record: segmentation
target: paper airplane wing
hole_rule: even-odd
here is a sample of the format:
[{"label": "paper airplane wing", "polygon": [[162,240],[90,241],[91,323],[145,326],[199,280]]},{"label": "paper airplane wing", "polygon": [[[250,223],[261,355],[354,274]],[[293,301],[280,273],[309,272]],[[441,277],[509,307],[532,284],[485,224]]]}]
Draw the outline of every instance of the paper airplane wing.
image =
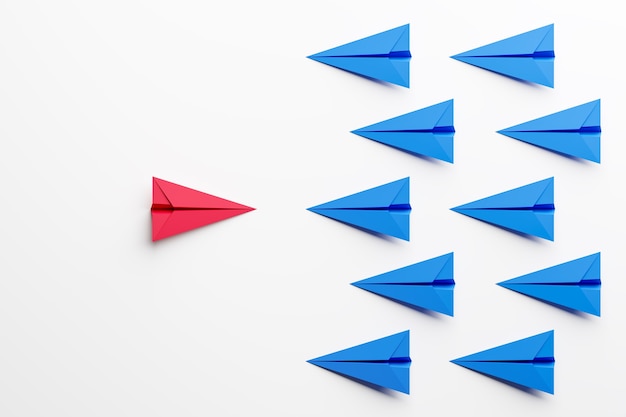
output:
[{"label": "paper airplane wing", "polygon": [[343,223],[354,227],[358,229],[376,234],[386,235],[409,241],[410,239],[410,209],[396,210],[355,210],[347,209],[327,210],[311,208],[309,210],[323,216]]},{"label": "paper airplane wing", "polygon": [[388,56],[394,53],[404,53],[409,52],[410,39],[409,37],[410,25],[406,24],[395,28],[351,42],[310,56],[310,58],[319,57],[363,57],[370,56],[374,57],[381,56]]},{"label": "paper airplane wing", "polygon": [[537,365],[529,363],[499,362],[455,362],[456,364],[468,369],[475,371],[496,379],[518,386],[534,389],[552,394],[554,394],[554,363],[549,363],[542,365]]},{"label": "paper airplane wing", "polygon": [[348,361],[352,362],[356,361],[365,362],[379,362],[390,361],[394,359],[401,359],[409,357],[409,339],[410,333],[408,330],[399,333],[371,341],[326,355],[310,360],[310,362],[329,361]]},{"label": "paper airplane wing", "polygon": [[308,361],[308,362],[333,372],[371,384],[403,392],[409,394],[409,369],[411,360],[409,353],[409,330],[346,349]]},{"label": "paper airplane wing", "polygon": [[153,178],[153,205],[159,206],[157,208],[186,209],[220,209],[243,210],[251,210],[252,208],[221,198],[157,178]]},{"label": "paper airplane wing", "polygon": [[454,57],[516,57],[539,54],[544,54],[548,55],[554,52],[554,24],[549,25],[507,38],[455,55]]},{"label": "paper airplane wing", "polygon": [[452,210],[461,209],[533,209],[539,207],[549,206],[554,204],[554,178],[552,177],[533,183],[529,184],[463,205],[455,208]]},{"label": "paper airplane wing", "polygon": [[409,189],[409,177],[380,186],[338,199],[324,204],[307,209],[323,216],[366,230],[396,237],[409,241],[410,218]]},{"label": "paper airplane wing", "polygon": [[506,230],[522,235],[533,236],[552,241],[554,241],[554,211],[543,210],[539,211],[527,210],[498,210],[482,209],[474,210],[460,210],[454,210],[467,216],[499,227]]},{"label": "paper airplane wing", "polygon": [[352,131],[358,135],[405,151],[413,154],[435,158],[453,163],[453,139],[455,130],[453,124],[453,99],[444,102],[381,122]]},{"label": "paper airplane wing", "polygon": [[324,209],[388,209],[397,206],[409,206],[410,177],[402,179],[337,199],[311,208],[319,210]]},{"label": "paper airplane wing", "polygon": [[520,233],[539,237],[550,240],[554,240],[554,186],[553,177],[544,180],[501,193],[454,208],[452,210],[470,217],[507,229]]},{"label": "paper airplane wing", "polygon": [[153,204],[151,209],[152,223],[152,239],[155,241],[207,225],[254,210],[253,208],[243,205],[157,178],[153,178]]},{"label": "paper airplane wing", "polygon": [[539,334],[489,349],[473,354],[456,359],[455,362],[468,361],[495,362],[515,362],[541,360],[546,358],[553,359],[554,342],[552,330],[544,333]]},{"label": "paper airplane wing", "polygon": [[409,49],[409,24],[400,27],[312,55],[308,57],[319,62],[369,78],[380,80],[399,85],[409,88],[409,64],[411,55]]},{"label": "paper airplane wing", "polygon": [[409,394],[409,387],[410,375],[409,370],[410,364],[405,362],[391,363],[357,362],[310,362],[315,365],[325,369],[361,382]]},{"label": "paper airplane wing", "polygon": [[586,283],[595,284],[600,282],[600,269],[601,253],[596,253],[590,255],[557,265],[503,282],[505,283],[528,284],[569,284],[578,285]]},{"label": "paper airplane wing", "polygon": [[554,394],[554,342],[553,331],[543,333],[457,359],[451,362],[486,375],[518,385]]},{"label": "paper airplane wing", "polygon": [[499,131],[500,133],[509,132],[550,132],[573,131],[600,131],[600,100],[596,100],[591,102],[577,106],[552,114],[542,117]]},{"label": "paper airplane wing", "polygon": [[310,57],[319,62],[371,79],[378,80],[408,88],[410,85],[410,58],[365,57]]},{"label": "paper airplane wing", "polygon": [[152,240],[156,241],[218,222],[244,213],[248,211],[230,210],[175,210],[171,211],[159,210],[151,210],[152,224]]},{"label": "paper airplane wing", "polygon": [[353,133],[364,132],[399,132],[422,131],[432,131],[438,128],[453,128],[453,100],[449,100],[444,102],[418,110],[352,131]]},{"label": "paper airplane wing", "polygon": [[600,253],[587,256],[499,283],[498,285],[528,296],[569,309],[577,310],[600,316],[600,291],[601,287],[600,274]]},{"label": "paper airplane wing", "polygon": [[520,80],[532,82],[554,88],[554,29],[553,24],[489,44],[451,57],[466,63]]},{"label": "paper airplane wing", "polygon": [[600,99],[581,105],[498,131],[502,134],[515,139],[565,155],[600,163],[600,137],[601,133],[600,118]]},{"label": "paper airplane wing", "polygon": [[446,282],[453,281],[453,252],[404,267],[372,277],[364,280],[358,281],[360,283],[377,284],[431,284],[437,282]]}]

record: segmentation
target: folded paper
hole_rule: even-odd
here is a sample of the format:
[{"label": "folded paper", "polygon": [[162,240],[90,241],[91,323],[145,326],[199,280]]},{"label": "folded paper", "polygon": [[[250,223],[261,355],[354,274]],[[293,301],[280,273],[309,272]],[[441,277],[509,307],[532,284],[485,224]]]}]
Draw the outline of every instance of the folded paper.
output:
[{"label": "folded paper", "polygon": [[453,99],[365,127],[353,131],[351,132],[361,136],[402,150],[412,154],[434,158],[448,162],[453,163],[453,140],[455,131],[453,123]]},{"label": "folded paper", "polygon": [[410,335],[408,330],[399,333],[310,360],[307,362],[341,375],[369,384],[409,394],[410,369],[411,361],[409,350],[409,343]]},{"label": "folded paper", "polygon": [[426,309],[453,316],[453,293],[455,284],[453,270],[453,253],[444,255],[398,269],[353,283],[354,286],[412,307]]},{"label": "folded paper", "polygon": [[499,283],[498,285],[545,302],[566,308],[600,316],[600,292],[601,288],[600,271],[600,252],[592,255],[587,256]]},{"label": "folded paper", "polygon": [[369,78],[403,86],[409,88],[410,51],[409,46],[409,24],[399,27],[312,55],[307,57],[319,62]]},{"label": "folded paper", "polygon": [[409,241],[410,217],[411,206],[409,200],[409,177],[344,197],[307,209],[323,216],[372,232],[384,234]]},{"label": "folded paper", "polygon": [[538,390],[554,394],[554,331],[543,333],[457,359],[451,361],[451,362],[466,368],[515,385]]},{"label": "folded paper", "polygon": [[554,24],[546,26],[489,44],[451,57],[458,60],[478,67],[524,81],[536,83],[550,87],[554,87]]},{"label": "folded paper", "polygon": [[600,138],[601,134],[600,117],[600,99],[574,107],[524,123],[498,131],[499,133],[518,140],[568,156],[600,163]]},{"label": "folded paper", "polygon": [[152,222],[152,240],[155,241],[207,225],[254,210],[253,208],[246,206],[208,194],[157,178],[153,178],[153,202],[151,210]]},{"label": "folded paper", "polygon": [[554,241],[554,181],[552,177],[544,180],[533,183],[450,209],[470,217],[522,234],[535,236]]}]

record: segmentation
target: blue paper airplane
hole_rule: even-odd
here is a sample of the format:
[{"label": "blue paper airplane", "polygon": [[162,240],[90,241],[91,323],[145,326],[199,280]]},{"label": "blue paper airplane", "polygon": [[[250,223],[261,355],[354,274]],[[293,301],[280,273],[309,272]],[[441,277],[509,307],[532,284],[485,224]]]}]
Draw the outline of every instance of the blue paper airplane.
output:
[{"label": "blue paper airplane", "polygon": [[477,372],[520,386],[534,389],[554,394],[554,331],[543,333],[467,356],[453,360],[451,362]]},{"label": "blue paper airplane", "polygon": [[584,159],[600,163],[600,137],[601,133],[600,120],[600,99],[584,104],[505,129],[497,132],[509,137],[568,156]]},{"label": "blue paper airplane", "polygon": [[453,124],[453,99],[403,115],[352,131],[354,133],[361,136],[417,155],[430,157],[453,163],[453,141],[455,130]]},{"label": "blue paper airplane", "polygon": [[410,219],[411,207],[409,201],[409,177],[373,188],[310,208],[308,210],[335,220],[373,232],[392,236],[409,241]]},{"label": "blue paper airplane", "polygon": [[550,87],[554,87],[554,24],[546,26],[480,47],[451,57],[466,63],[520,80],[536,83]]},{"label": "blue paper airplane", "polygon": [[453,277],[453,252],[445,255],[434,258],[353,283],[352,285],[404,304],[415,307],[434,311],[453,316],[453,292],[455,283]]},{"label": "blue paper airplane", "polygon": [[457,212],[482,221],[522,234],[531,235],[554,241],[554,182],[552,177],[544,180],[533,183],[498,194],[450,209]]},{"label": "blue paper airplane", "polygon": [[307,58],[369,78],[403,86],[409,88],[410,51],[409,46],[409,24],[380,33],[331,49],[312,55]]},{"label": "blue paper airplane", "polygon": [[409,370],[411,362],[409,351],[409,330],[372,341],[327,355],[310,360],[308,362],[331,371],[365,383],[402,392],[409,395],[409,387],[410,375]]},{"label": "blue paper airplane", "polygon": [[498,285],[543,301],[570,309],[582,311],[593,315],[600,316],[600,292],[601,288],[600,273],[600,253],[587,256],[503,282],[498,283]]}]

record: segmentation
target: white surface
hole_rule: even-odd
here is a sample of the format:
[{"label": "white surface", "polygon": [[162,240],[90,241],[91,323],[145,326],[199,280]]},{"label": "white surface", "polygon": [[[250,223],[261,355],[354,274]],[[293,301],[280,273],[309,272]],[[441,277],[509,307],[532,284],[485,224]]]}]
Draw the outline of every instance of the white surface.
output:
[{"label": "white surface", "polygon": [[[624,260],[625,93],[621,41],[626,38],[620,6],[610,1],[412,1],[218,2],[196,1],[42,1],[0,2],[0,152],[2,257],[0,264],[0,416],[449,416],[453,415],[508,416],[624,416],[625,337]],[[412,330],[411,396],[381,393],[306,363],[308,359],[407,329]],[[555,328],[556,395],[529,394],[452,364],[448,360]],[[499,287],[494,283],[598,251],[602,252],[602,317],[576,316]],[[449,252],[455,251],[455,318],[425,315],[353,287],[348,283]],[[448,208],[555,175],[556,213],[555,242],[529,240],[452,212]],[[596,99],[602,98],[602,165],[571,160],[495,134],[496,130]],[[413,213],[410,242],[378,238],[312,213],[305,208],[410,175]],[[449,99],[455,98],[455,164],[429,162],[350,134],[351,130]],[[453,60],[447,56],[555,22],[556,89],[526,85]],[[304,58],[308,55],[410,22],[411,26],[411,89],[378,84]],[[258,208],[254,212],[153,244],[150,240],[151,176],[158,177]]]}]

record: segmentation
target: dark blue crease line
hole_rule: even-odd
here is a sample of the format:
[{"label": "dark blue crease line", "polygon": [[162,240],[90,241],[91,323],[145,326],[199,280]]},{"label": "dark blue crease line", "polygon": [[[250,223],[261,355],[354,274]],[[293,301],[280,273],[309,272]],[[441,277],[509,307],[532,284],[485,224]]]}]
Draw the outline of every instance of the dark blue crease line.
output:
[{"label": "dark blue crease line", "polygon": [[312,360],[311,363],[372,363],[377,364],[375,363],[388,364],[407,364],[412,362],[410,358],[400,357],[402,358],[392,358],[388,360]]},{"label": "dark blue crease line", "polygon": [[545,357],[543,358],[536,358],[532,360],[464,360],[466,361],[460,360],[456,362],[460,363],[499,363],[532,364],[546,364],[555,363],[554,357]]},{"label": "dark blue crease line", "polygon": [[387,54],[373,54],[351,55],[317,55],[312,57],[335,58],[387,58],[391,59],[402,58],[412,58],[410,51],[395,51]]},{"label": "dark blue crease line", "polygon": [[410,357],[391,357],[387,362],[391,364],[395,363],[400,364],[407,363],[411,363],[412,361]]},{"label": "dark blue crease line", "polygon": [[504,55],[506,54],[498,55],[464,55],[462,54],[458,57],[487,58],[545,58],[555,58],[555,54],[554,51],[541,51],[539,52],[535,52],[531,54],[516,54]]},{"label": "dark blue crease line", "polygon": [[372,286],[386,286],[390,285],[395,286],[407,286],[440,287],[454,287],[455,285],[454,280],[438,280],[430,282],[410,282],[404,283],[400,282],[380,283],[362,283],[363,285]]},{"label": "dark blue crease line", "polygon": [[327,211],[334,210],[349,210],[372,211],[378,211],[401,212],[410,212],[411,208],[410,205],[393,205],[386,207],[380,207],[358,208],[320,208],[315,210],[329,210]]},{"label": "dark blue crease line", "polygon": [[554,205],[539,205],[541,206],[525,207],[518,207],[496,208],[468,208],[458,207],[459,210],[491,210],[498,211],[496,210],[505,211],[518,211],[541,212],[552,212],[556,209]]},{"label": "dark blue crease line", "polygon": [[391,130],[368,130],[360,129],[355,132],[366,132],[379,133],[383,132],[404,133],[454,133],[455,131],[453,126],[440,126],[429,129],[413,129]]},{"label": "dark blue crease line", "polygon": [[551,130],[553,129],[539,130],[513,130],[505,129],[501,132],[505,133],[508,132],[531,133],[535,132],[548,133],[579,133],[583,134],[588,133],[590,134],[595,133],[601,133],[601,129],[598,125],[597,127],[582,127],[578,129],[557,129]]},{"label": "dark blue crease line", "polygon": [[598,278],[598,280],[587,280],[576,282],[568,283],[558,282],[560,283],[540,282],[522,283],[518,283],[512,282],[506,285],[514,286],[521,285],[541,285],[562,286],[566,286],[589,287],[597,287],[601,286],[601,282]]},{"label": "dark blue crease line", "polygon": [[246,210],[243,208],[202,208],[180,207],[166,208],[156,207],[152,207],[150,211],[157,212],[162,212],[185,211],[206,211],[229,210],[235,210],[233,211],[242,210]]}]

